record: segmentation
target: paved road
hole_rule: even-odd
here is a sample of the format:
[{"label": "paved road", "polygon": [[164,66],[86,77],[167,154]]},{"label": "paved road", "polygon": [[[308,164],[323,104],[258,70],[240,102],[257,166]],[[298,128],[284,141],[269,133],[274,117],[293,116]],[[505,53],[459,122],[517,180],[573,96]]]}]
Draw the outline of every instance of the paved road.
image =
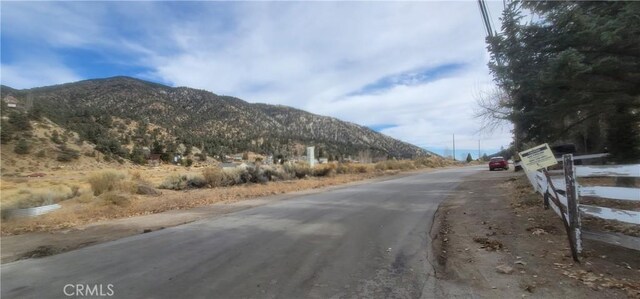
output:
[{"label": "paved road", "polygon": [[1,298],[67,298],[64,292],[77,295],[79,287],[66,285],[88,285],[93,293],[101,286],[103,294],[119,298],[349,298],[357,297],[376,298],[433,298],[437,289],[427,257],[430,246],[429,230],[438,204],[454,191],[461,179],[480,170],[476,167],[443,170],[344,188],[300,197],[150,233],[134,236],[49,257],[8,263],[1,266]]}]

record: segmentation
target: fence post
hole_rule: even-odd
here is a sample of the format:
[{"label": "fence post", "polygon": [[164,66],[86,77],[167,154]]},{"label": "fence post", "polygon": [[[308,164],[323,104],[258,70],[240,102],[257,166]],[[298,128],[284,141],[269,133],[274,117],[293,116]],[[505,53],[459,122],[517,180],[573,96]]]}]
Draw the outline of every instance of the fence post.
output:
[{"label": "fence post", "polygon": [[549,209],[549,199],[550,193],[549,195],[548,187],[545,191],[543,198],[543,207],[545,210]]},{"label": "fence post", "polygon": [[578,207],[578,194],[573,158],[572,154],[565,154],[563,157],[563,163],[566,186],[567,209],[569,218],[570,237],[571,241],[575,246],[573,246],[572,255],[574,260],[578,262],[578,255],[582,250],[580,227],[580,213]]}]

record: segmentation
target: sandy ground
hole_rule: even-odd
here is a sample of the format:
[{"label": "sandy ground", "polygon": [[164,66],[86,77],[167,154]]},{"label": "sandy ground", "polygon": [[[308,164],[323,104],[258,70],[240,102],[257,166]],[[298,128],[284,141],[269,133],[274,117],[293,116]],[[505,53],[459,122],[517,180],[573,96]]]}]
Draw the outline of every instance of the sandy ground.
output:
[{"label": "sandy ground", "polygon": [[436,217],[437,226],[432,232],[434,250],[438,276],[443,288],[460,292],[448,294],[452,297],[477,298],[640,298],[640,254],[636,251],[592,241],[584,241],[584,251],[579,265],[572,261],[564,228],[559,217],[550,210],[543,210],[541,197],[532,193],[531,188],[521,172],[487,172],[472,176],[461,185],[457,193],[442,204]]}]

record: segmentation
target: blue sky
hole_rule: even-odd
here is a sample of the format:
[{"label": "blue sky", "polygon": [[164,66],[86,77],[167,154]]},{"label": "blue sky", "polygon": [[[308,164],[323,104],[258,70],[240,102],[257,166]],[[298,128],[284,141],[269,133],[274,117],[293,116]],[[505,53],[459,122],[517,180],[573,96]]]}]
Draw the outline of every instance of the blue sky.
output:
[{"label": "blue sky", "polygon": [[[479,138],[490,153],[510,144],[509,126],[492,133],[478,131],[480,120],[473,118],[476,96],[492,87],[482,24],[476,1],[438,2],[10,2],[2,1],[1,5],[1,83],[16,88],[27,88],[109,76],[126,75],[174,86],[185,86],[208,90],[218,94],[233,95],[248,101],[287,105],[361,124],[391,136],[437,152],[451,146],[451,135],[455,133],[458,148],[476,149]],[[496,26],[502,2],[488,2]]]}]

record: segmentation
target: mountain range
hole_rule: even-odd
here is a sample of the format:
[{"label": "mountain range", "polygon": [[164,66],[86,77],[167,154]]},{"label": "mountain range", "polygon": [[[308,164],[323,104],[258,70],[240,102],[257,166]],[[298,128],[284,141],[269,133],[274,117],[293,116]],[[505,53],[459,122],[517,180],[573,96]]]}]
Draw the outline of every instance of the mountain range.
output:
[{"label": "mountain range", "polygon": [[410,158],[434,154],[421,148],[374,131],[366,127],[334,118],[314,114],[290,107],[257,103],[250,103],[234,97],[218,95],[208,91],[184,87],[171,87],[134,78],[120,77],[87,80],[66,84],[18,90],[4,85],[0,90],[1,99],[11,98],[17,100],[19,106],[48,118],[62,127],[76,132],[85,140],[100,145],[99,150],[119,154],[119,146],[154,146],[172,150],[180,144],[199,148],[211,156],[224,155],[247,151],[277,155],[301,155],[305,146],[316,146],[316,151],[321,156],[333,158],[364,157],[374,160],[392,157],[397,158]]}]

